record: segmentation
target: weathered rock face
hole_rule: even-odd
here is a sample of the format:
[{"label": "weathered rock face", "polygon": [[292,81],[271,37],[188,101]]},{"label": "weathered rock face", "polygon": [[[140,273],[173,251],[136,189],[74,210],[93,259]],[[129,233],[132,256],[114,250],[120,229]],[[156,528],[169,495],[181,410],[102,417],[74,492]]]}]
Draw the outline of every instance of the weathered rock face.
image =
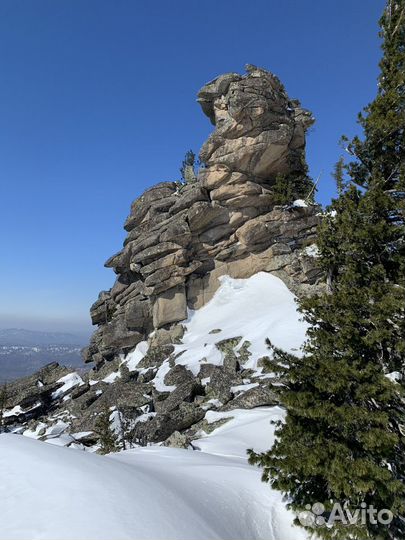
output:
[{"label": "weathered rock face", "polygon": [[84,354],[85,362],[95,362],[97,367],[131,349],[154,329],[166,328],[186,318],[187,307],[198,308],[208,301],[219,286],[218,277],[225,274],[238,278],[244,278],[262,270],[275,273],[297,294],[306,294],[318,283],[319,273],[312,260],[302,255],[302,249],[314,241],[318,210],[317,206],[299,207],[274,206],[272,188],[278,173],[303,172],[305,161],[305,131],[313,121],[310,113],[302,109],[297,100],[290,100],[278,79],[267,71],[247,65],[247,75],[231,74],[222,75],[202,88],[197,97],[204,112],[215,126],[215,130],[201,149],[200,158],[204,164],[195,183],[184,185],[174,182],[164,182],[154,186],[133,202],[125,227],[128,232],[123,249],[108,260],[106,266],[114,269],[117,279],[111,290],[102,292],[91,309],[92,322],[99,327]]},{"label": "weathered rock face", "polygon": [[[298,101],[289,99],[280,81],[273,74],[248,64],[246,77],[236,74],[226,74],[207,84],[198,94],[198,99],[204,111],[217,128],[201,149],[201,158],[207,165],[208,170],[205,179],[205,186],[214,189],[224,185],[224,178],[218,180],[225,171],[246,175],[246,193],[236,190],[230,192],[236,196],[249,194],[258,195],[258,187],[250,183],[249,179],[267,186],[271,185],[276,175],[302,169],[302,160],[305,143],[305,131],[313,122],[311,114],[300,107]],[[219,193],[224,194],[228,191],[222,187]],[[229,177],[225,184],[234,184]],[[234,176],[240,184],[240,177]]]},{"label": "weathered rock face", "polygon": [[3,408],[9,409],[9,413],[3,418],[4,426],[13,425],[16,421],[25,422],[29,420],[38,418],[43,415],[48,413],[57,407],[58,400],[63,398],[64,392],[56,393],[63,385],[60,379],[69,374],[70,370],[54,362],[47,365],[33,375],[18,379],[8,384],[7,389],[7,398]]}]

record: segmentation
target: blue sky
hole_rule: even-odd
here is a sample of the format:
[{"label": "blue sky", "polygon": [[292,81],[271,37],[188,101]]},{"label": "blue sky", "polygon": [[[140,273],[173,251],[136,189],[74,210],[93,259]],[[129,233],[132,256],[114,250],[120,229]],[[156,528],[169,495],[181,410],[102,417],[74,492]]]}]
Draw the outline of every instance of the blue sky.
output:
[{"label": "blue sky", "polygon": [[223,72],[242,71],[245,63],[257,64],[279,75],[291,97],[297,97],[318,119],[308,138],[308,159],[312,176],[322,173],[318,199],[326,204],[335,190],[329,173],[341,152],[337,143],[341,134],[355,134],[357,113],[375,96],[380,53],[377,22],[383,8],[384,0],[252,0],[156,1],[135,0],[1,0],[0,5],[0,327],[22,326],[34,329],[81,330],[89,326],[88,310],[100,290],[113,286],[114,272],[103,268],[104,261],[121,247],[124,237],[123,224],[132,200],[155,182],[179,178],[178,168],[187,149],[198,150],[212,129],[196,102],[196,93],[203,84]]}]

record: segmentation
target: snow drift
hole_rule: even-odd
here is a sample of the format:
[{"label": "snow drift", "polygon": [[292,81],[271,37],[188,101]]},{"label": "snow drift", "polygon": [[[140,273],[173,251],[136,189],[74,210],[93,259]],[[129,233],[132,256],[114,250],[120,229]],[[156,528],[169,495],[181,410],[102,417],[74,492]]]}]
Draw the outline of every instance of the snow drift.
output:
[{"label": "snow drift", "polygon": [[245,449],[249,444],[259,450],[267,448],[274,435],[269,419],[280,417],[283,411],[277,407],[231,412],[232,420],[195,444],[202,452],[159,447],[140,448],[104,457],[94,454],[50,445],[21,436],[6,434],[0,435],[0,495],[2,503],[2,517],[0,525],[0,540],[42,539],[47,540],[150,540],[190,540],[231,539],[299,540],[305,538],[303,532],[292,525],[293,516],[286,509],[280,494],[261,482],[259,470],[246,464]]},{"label": "snow drift", "polygon": [[[216,346],[219,340],[241,337],[236,350],[248,341],[248,349],[251,354],[249,362],[242,367],[257,370],[257,376],[262,371],[257,368],[257,359],[270,354],[266,342],[267,337],[275,345],[288,351],[297,354],[305,339],[307,326],[297,311],[297,305],[294,296],[280,278],[264,272],[260,272],[247,279],[234,279],[227,276],[220,277],[221,285],[210,302],[199,310],[190,312],[188,320],[184,325],[185,331],[181,344],[177,345],[174,352],[179,356],[175,363],[185,366],[197,376],[202,362],[222,366],[224,356]],[[130,370],[134,370],[147,352],[147,342],[140,342],[134,352],[127,356],[125,360]],[[165,362],[159,370],[156,382],[162,390],[171,391],[162,385],[162,381],[169,367]]]}]

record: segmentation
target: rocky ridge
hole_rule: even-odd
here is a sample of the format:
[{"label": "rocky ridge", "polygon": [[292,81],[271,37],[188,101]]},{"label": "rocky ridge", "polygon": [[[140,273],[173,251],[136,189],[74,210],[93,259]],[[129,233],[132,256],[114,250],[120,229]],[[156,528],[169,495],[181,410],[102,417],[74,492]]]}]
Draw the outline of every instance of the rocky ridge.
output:
[{"label": "rocky ridge", "polygon": [[[9,411],[6,421],[9,425],[19,424],[36,436],[46,438],[50,425],[60,426],[59,432],[66,434],[68,444],[93,444],[97,439],[93,432],[96,418],[102,408],[107,407],[116,412],[121,423],[123,418],[136,444],[165,441],[168,445],[187,446],[199,429],[211,429],[204,419],[208,409],[228,410],[276,404],[276,399],[266,378],[240,392],[231,391],[249,381],[253,371],[244,367],[250,355],[248,343],[243,344],[239,335],[224,340],[219,336],[215,347],[222,353],[222,365],[203,363],[197,376],[177,361],[176,345],[181,343],[188,312],[206,305],[220,285],[219,277],[248,278],[260,272],[267,272],[279,277],[296,295],[311,294],[322,286],[322,278],[311,249],[316,239],[316,227],[319,221],[319,207],[301,202],[285,206],[275,206],[273,187],[279,174],[305,172],[305,131],[314,122],[311,114],[288,97],[280,81],[271,72],[249,65],[246,74],[225,74],[204,86],[198,94],[198,101],[215,128],[200,152],[201,167],[194,183],[164,182],[153,186],[132,203],[130,214],[125,223],[128,234],[122,249],[105,263],[118,275],[110,291],[102,291],[91,309],[92,323],[98,327],[84,353],[84,361],[95,365],[88,374],[71,379],[61,368],[53,366],[54,376],[48,381],[43,374],[14,383],[8,402]],[[124,360],[128,354],[140,356],[132,370]]]}]

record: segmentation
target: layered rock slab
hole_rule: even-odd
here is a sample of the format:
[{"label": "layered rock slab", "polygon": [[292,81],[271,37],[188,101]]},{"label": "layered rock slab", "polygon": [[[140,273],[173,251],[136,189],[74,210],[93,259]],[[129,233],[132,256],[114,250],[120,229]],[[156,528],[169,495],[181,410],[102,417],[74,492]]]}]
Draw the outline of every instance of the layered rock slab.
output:
[{"label": "layered rock slab", "polygon": [[84,359],[99,366],[123,353],[130,351],[153,330],[167,328],[186,318],[188,308],[196,309],[208,301],[219,286],[218,277],[228,274],[236,278],[246,278],[261,270],[276,273],[296,294],[308,294],[320,283],[320,274],[312,260],[302,256],[302,248],[315,241],[319,207],[313,206],[274,206],[273,187],[278,174],[305,172],[305,131],[313,122],[312,115],[300,106],[299,101],[290,99],[278,78],[268,71],[249,65],[245,76],[233,73],[223,75],[203,87],[198,94],[198,102],[215,127],[212,134],[204,144],[200,153],[201,166],[195,183],[162,182],[149,189],[133,202],[124,227],[128,233],[123,249],[108,260],[106,266],[114,269],[118,277],[110,291],[103,291],[91,309],[92,322],[99,326],[84,354]]}]

